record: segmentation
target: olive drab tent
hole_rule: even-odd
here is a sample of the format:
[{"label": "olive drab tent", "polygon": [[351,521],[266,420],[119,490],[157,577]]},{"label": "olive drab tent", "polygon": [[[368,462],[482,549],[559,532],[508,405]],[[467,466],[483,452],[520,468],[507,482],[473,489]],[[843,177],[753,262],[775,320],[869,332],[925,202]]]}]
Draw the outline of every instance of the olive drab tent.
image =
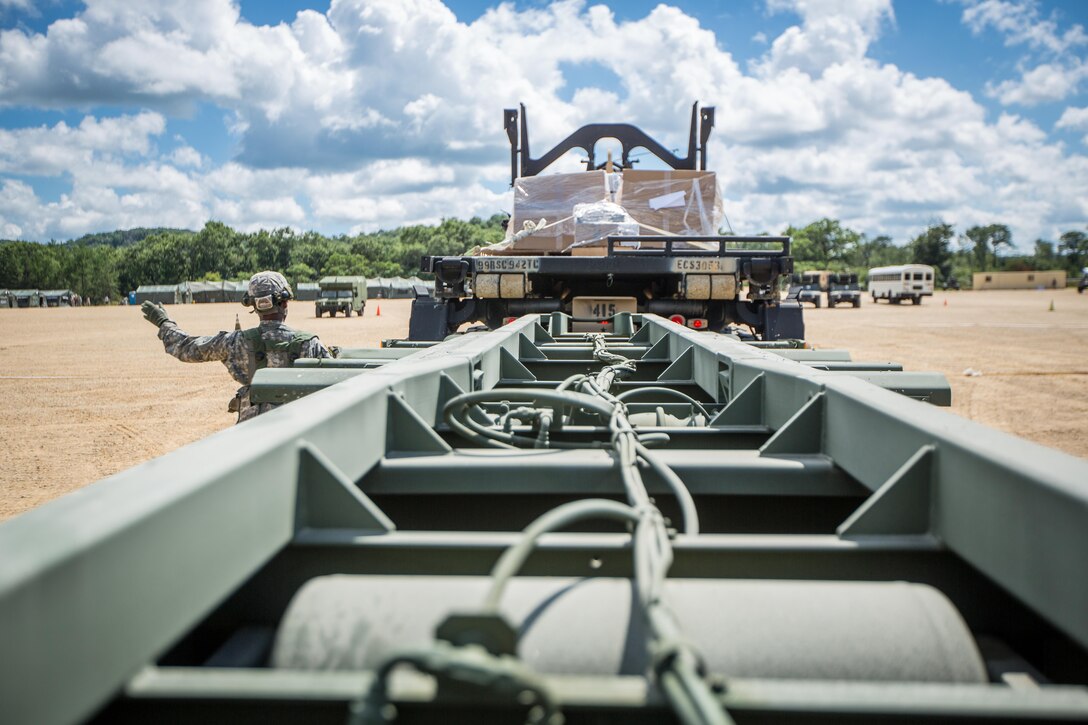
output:
[{"label": "olive drab tent", "polygon": [[248,287],[248,281],[240,280],[216,280],[214,281],[190,281],[179,284],[179,302],[210,303],[240,302]]},{"label": "olive drab tent", "polygon": [[372,298],[411,298],[415,296],[414,289],[416,285],[426,286],[433,290],[434,281],[424,281],[417,277],[406,278],[402,277],[384,277],[380,278],[371,278],[368,282],[368,296]]},{"label": "olive drab tent", "polygon": [[13,299],[13,306],[21,308],[37,307],[44,306],[43,301],[38,290],[34,289],[19,289],[17,290],[10,290],[10,294]]},{"label": "olive drab tent", "polygon": [[44,290],[39,292],[40,297],[45,300],[45,306],[51,307],[70,306],[73,292],[69,289],[59,289],[55,290]]},{"label": "olive drab tent", "polygon": [[300,282],[295,286],[294,295],[295,299],[302,301],[313,301],[317,299],[319,291],[319,285],[315,282]]},{"label": "olive drab tent", "polygon": [[222,283],[222,289],[223,301],[240,303],[248,289],[248,280],[227,280]]},{"label": "olive drab tent", "polygon": [[192,302],[197,303],[217,302],[221,301],[221,282],[207,281],[190,281],[186,283],[192,296]]},{"label": "olive drab tent", "polygon": [[179,289],[179,285],[142,285],[137,288],[135,295],[135,300],[136,304],[142,304],[142,302],[147,301],[163,304],[178,304],[182,302],[182,294]]}]

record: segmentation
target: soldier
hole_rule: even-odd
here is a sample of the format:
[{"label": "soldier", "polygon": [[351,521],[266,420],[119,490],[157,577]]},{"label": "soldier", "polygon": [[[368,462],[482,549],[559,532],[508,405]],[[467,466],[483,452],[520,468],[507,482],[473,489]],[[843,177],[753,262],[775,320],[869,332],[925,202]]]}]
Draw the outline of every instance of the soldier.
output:
[{"label": "soldier", "polygon": [[179,329],[161,305],[147,301],[141,305],[144,317],[159,328],[158,337],[163,341],[166,352],[185,362],[221,361],[236,381],[242,384],[228,406],[228,411],[237,412],[239,423],[279,406],[272,403],[250,404],[249,387],[256,370],[266,367],[288,367],[298,358],[331,358],[330,352],[315,335],[295,330],[284,323],[287,312],[287,302],[294,296],[287,281],[279,272],[263,271],[252,276],[242,303],[260,316],[259,327],[201,337],[191,336]]}]

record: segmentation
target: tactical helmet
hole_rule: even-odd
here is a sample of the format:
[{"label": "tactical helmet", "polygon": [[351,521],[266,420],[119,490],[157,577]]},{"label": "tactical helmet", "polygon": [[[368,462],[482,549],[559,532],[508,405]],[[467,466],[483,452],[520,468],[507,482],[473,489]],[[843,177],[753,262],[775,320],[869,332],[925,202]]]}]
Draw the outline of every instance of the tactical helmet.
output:
[{"label": "tactical helmet", "polygon": [[255,274],[249,281],[247,293],[243,296],[242,304],[249,307],[253,307],[254,311],[261,313],[269,312],[286,301],[293,298],[293,294],[289,284],[281,273],[274,271],[263,271]]}]

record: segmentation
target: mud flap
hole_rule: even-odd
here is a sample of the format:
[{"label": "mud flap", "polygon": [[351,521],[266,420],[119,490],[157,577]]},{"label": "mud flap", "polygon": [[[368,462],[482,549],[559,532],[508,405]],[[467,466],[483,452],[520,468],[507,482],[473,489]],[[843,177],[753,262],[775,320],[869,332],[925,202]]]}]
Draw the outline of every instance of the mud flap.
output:
[{"label": "mud flap", "polygon": [[441,341],[449,334],[449,309],[446,301],[441,301],[429,296],[417,296],[413,301],[409,326],[408,340],[413,341]]},{"label": "mud flap", "polygon": [[791,339],[804,340],[804,327],[802,307],[798,302],[785,300],[774,306],[767,305],[762,308],[763,316],[763,340]]}]

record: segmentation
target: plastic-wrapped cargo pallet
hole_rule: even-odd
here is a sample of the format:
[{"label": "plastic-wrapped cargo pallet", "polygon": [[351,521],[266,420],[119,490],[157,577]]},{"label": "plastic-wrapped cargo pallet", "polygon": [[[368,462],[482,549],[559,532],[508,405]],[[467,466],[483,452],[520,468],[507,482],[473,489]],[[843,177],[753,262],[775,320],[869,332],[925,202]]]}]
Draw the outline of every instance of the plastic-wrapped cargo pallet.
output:
[{"label": "plastic-wrapped cargo pallet", "polygon": [[536,255],[540,254],[603,253],[608,235],[671,235],[682,234],[715,235],[723,217],[723,205],[715,172],[690,170],[628,170],[623,172],[592,171],[518,178],[514,186],[514,208],[507,238],[501,242],[482,249],[481,254]]}]

